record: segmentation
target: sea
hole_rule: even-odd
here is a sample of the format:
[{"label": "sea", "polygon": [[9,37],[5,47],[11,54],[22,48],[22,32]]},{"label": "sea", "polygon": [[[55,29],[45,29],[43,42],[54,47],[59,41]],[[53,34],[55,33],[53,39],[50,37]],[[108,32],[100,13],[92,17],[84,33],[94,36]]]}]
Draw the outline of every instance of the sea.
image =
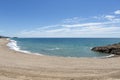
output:
[{"label": "sea", "polygon": [[55,56],[62,57],[95,57],[93,58],[98,57],[107,57],[111,56],[111,55],[104,53],[102,53],[91,51],[92,48],[98,46],[103,46],[112,44],[117,43],[119,43],[120,42],[120,38],[11,38],[9,43],[7,45],[11,48],[9,49],[14,49],[14,50],[30,54],[41,55]]}]

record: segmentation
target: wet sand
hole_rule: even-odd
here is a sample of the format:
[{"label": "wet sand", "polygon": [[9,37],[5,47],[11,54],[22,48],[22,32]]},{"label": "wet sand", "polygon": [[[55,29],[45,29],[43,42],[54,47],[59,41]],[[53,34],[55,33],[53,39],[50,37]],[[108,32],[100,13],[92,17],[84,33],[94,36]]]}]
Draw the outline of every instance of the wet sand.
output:
[{"label": "wet sand", "polygon": [[9,41],[5,39],[0,39],[0,80],[120,80],[120,57],[107,58],[103,59],[97,58],[69,58],[50,56],[40,56],[31,54],[27,54],[19,52],[9,49],[6,45]]}]

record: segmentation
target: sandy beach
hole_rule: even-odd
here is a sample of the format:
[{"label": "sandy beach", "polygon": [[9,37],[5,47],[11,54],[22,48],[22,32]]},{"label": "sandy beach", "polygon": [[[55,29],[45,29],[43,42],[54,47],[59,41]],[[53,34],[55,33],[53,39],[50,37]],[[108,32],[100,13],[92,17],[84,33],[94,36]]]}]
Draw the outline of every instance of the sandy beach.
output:
[{"label": "sandy beach", "polygon": [[9,41],[6,39],[0,39],[0,80],[120,80],[120,57],[107,58],[103,59],[97,58],[73,58],[67,57],[69,58],[50,56],[40,56],[31,54],[27,54],[19,52],[9,49],[6,45]]}]

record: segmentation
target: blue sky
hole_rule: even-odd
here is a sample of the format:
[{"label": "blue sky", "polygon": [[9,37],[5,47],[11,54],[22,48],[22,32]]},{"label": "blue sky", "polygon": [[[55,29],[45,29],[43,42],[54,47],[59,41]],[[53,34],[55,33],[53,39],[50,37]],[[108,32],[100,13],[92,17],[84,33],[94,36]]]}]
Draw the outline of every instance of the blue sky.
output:
[{"label": "blue sky", "polygon": [[120,37],[120,0],[0,0],[0,35],[10,36],[27,37]]}]

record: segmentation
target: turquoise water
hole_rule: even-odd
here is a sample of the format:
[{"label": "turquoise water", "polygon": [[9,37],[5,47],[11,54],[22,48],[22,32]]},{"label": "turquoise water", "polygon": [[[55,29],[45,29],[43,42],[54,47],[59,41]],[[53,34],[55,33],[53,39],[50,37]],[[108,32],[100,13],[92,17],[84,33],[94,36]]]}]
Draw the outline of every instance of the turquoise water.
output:
[{"label": "turquoise water", "polygon": [[13,38],[13,40],[17,41],[17,45],[19,46],[21,50],[24,50],[29,51],[33,53],[37,53],[45,55],[56,56],[72,57],[95,57],[108,56],[108,54],[100,53],[91,51],[91,48],[96,46],[100,46],[112,44],[120,42],[120,38]]}]

